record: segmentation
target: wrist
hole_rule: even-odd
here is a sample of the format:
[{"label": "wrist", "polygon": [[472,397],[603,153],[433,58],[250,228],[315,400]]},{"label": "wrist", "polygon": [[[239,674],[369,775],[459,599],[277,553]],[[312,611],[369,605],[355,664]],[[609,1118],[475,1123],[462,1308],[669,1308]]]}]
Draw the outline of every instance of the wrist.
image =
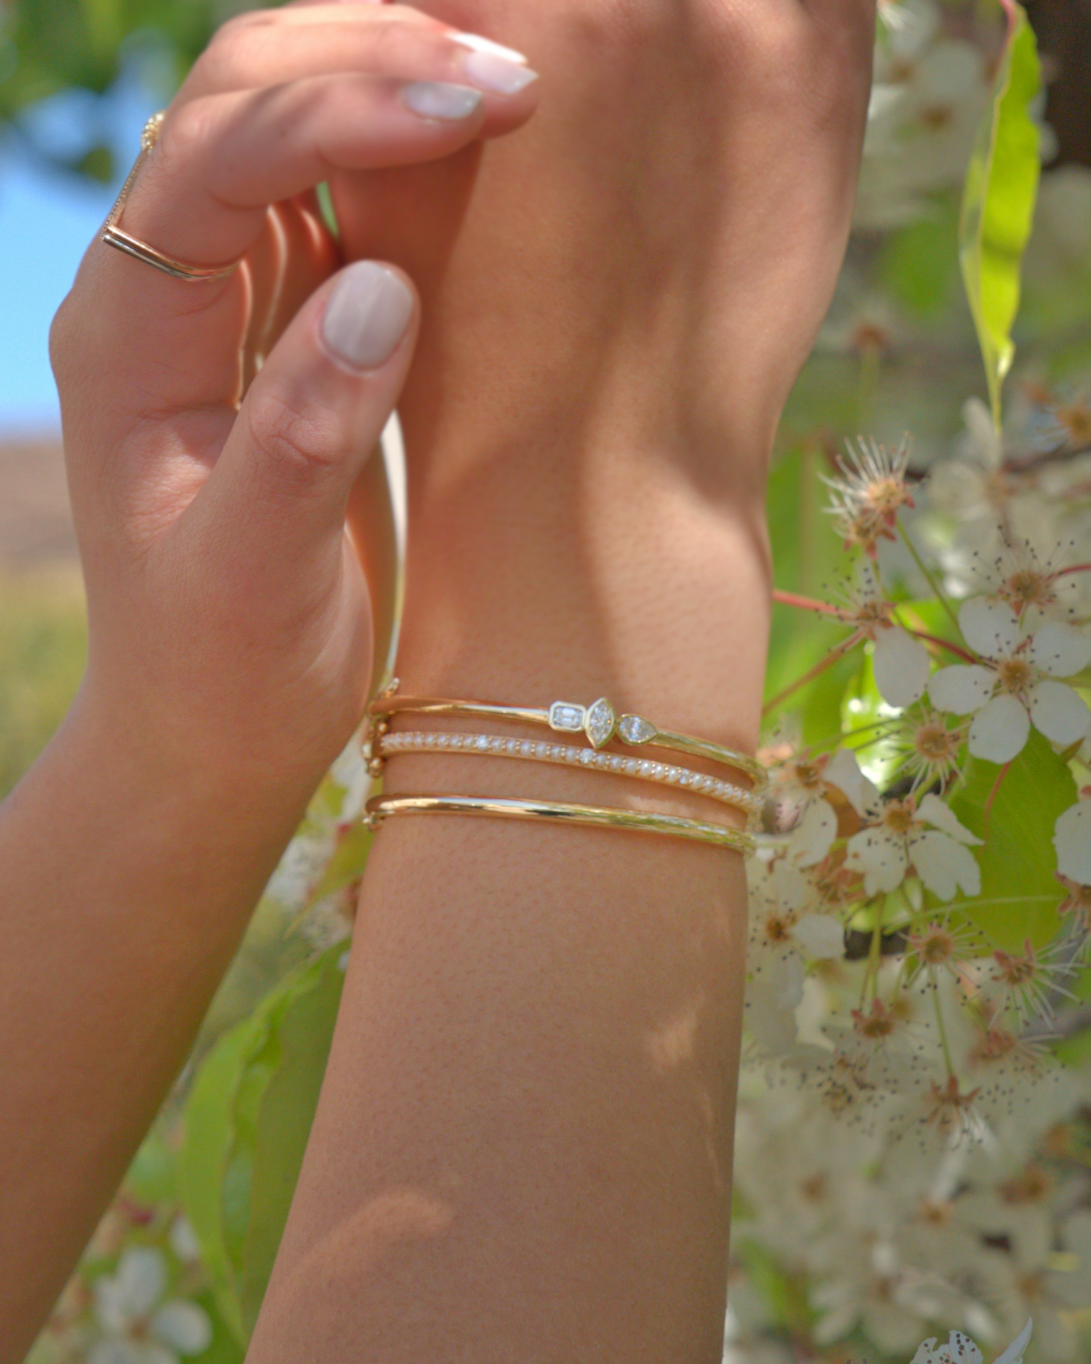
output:
[{"label": "wrist", "polygon": [[165,884],[181,877],[194,901],[219,906],[240,904],[249,910],[302,818],[317,780],[301,774],[265,770],[236,752],[191,732],[181,720],[160,725],[157,712],[142,708],[130,698],[99,688],[88,680],[50,750],[68,789],[83,793],[83,799],[110,814],[111,840],[122,835],[129,850],[110,854],[120,860],[129,859],[135,876],[159,867]]},{"label": "wrist", "polygon": [[686,730],[741,748],[752,748],[757,739],[770,613],[770,575],[760,476],[732,497],[706,498],[689,470],[663,460],[597,453],[580,460],[521,449],[509,459],[492,459],[475,476],[411,499],[407,593],[398,669],[405,690],[539,704],[561,698],[587,702],[604,693],[622,708],[642,711],[665,726]]}]

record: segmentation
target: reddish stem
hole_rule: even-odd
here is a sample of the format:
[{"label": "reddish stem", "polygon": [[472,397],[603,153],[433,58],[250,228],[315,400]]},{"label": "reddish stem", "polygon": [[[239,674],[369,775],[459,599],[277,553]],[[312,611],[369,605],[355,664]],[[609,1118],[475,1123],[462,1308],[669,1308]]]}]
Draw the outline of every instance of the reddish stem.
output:
[{"label": "reddish stem", "polygon": [[1091,572],[1091,563],[1086,563],[1073,566],[1067,567],[1058,571],[1055,576],[1059,578],[1068,575],[1083,572]]},{"label": "reddish stem", "polygon": [[828,653],[818,664],[772,699],[763,708],[762,715],[767,715],[780,707],[789,697],[830,668],[850,649],[860,642],[864,632],[857,630]]},{"label": "reddish stem", "polygon": [[773,593],[773,598],[776,603],[829,615],[843,621],[847,618],[845,613],[840,609],[826,603],[802,595],[775,589]]},{"label": "reddish stem", "polygon": [[948,641],[925,632],[909,628],[908,633],[923,641],[944,649],[973,665],[977,664],[979,660],[966,650]]},{"label": "reddish stem", "polygon": [[984,806],[983,835],[986,840],[988,839],[989,825],[992,807],[1003,783],[1012,765],[1012,760],[1010,760],[1001,766],[996,779]]}]

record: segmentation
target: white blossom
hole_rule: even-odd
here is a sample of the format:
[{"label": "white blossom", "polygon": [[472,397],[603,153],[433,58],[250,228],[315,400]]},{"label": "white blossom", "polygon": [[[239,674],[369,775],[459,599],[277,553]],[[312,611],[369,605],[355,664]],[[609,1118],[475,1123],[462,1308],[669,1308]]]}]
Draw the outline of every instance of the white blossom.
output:
[{"label": "white blossom", "polygon": [[1065,747],[1083,739],[1091,725],[1091,711],[1073,688],[1056,679],[1078,674],[1091,660],[1091,638],[1073,627],[1049,620],[1032,635],[1024,635],[1014,610],[1007,603],[977,596],[962,604],[958,619],[965,641],[983,662],[951,665],[934,673],[929,684],[930,698],[938,710],[961,715],[975,715],[969,731],[969,750],[976,756],[998,763],[1006,763],[1023,751],[1032,723],[1052,742]]},{"label": "white blossom", "polygon": [[927,888],[943,900],[951,900],[960,888],[967,896],[979,895],[981,887],[980,869],[969,848],[982,841],[962,825],[946,805],[930,792],[917,805],[914,799],[885,801],[876,811],[868,825],[848,841],[848,865],[864,874],[865,892],[869,897],[898,888],[912,869]]},{"label": "white blossom", "polygon": [[114,1274],[101,1276],[94,1281],[94,1313],[102,1334],[89,1351],[86,1364],[179,1364],[179,1357],[199,1355],[211,1344],[212,1330],[208,1316],[198,1304],[177,1298],[163,1301],[167,1281],[165,1260],[159,1251],[149,1247],[128,1247],[122,1254]]},{"label": "white blossom", "polygon": [[1057,856],[1058,873],[1070,881],[1082,885],[1091,885],[1091,799],[1085,798],[1061,814],[1056,821],[1053,841]]}]

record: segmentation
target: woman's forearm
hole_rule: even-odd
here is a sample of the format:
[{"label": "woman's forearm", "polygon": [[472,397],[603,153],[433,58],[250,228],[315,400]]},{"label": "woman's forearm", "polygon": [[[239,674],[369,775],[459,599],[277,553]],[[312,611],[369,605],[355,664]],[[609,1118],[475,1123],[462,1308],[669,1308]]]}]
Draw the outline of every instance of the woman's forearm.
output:
[{"label": "woman's forearm", "polygon": [[[249,1364],[440,1359],[488,1364],[509,1360],[718,1361],[722,1344],[733,1122],[745,938],[745,876],[737,854],[650,835],[433,817],[383,826],[371,854],[338,1034],[296,1202]],[[742,505],[710,512],[648,466],[643,487],[631,487],[608,451],[588,451],[582,467],[601,473],[601,499],[584,485],[582,512],[562,482],[549,479],[550,452],[531,441],[505,455],[510,476],[414,509],[410,587],[399,668],[403,691],[536,704],[607,696],[666,725],[751,747],[756,736],[765,653],[768,588],[760,511]],[[623,779],[502,760],[424,756],[399,758],[388,766],[388,791],[522,796],[657,808],[708,818],[701,798],[649,796]]]},{"label": "woman's forearm", "polygon": [[139,736],[130,716],[118,712],[103,723],[79,703],[44,757],[0,809],[0,936],[0,1171],[0,1362],[21,1360],[103,1211],[176,1074],[282,846],[300,816],[305,790],[276,805],[244,790],[241,769],[219,775],[175,766],[157,757],[155,736]]}]

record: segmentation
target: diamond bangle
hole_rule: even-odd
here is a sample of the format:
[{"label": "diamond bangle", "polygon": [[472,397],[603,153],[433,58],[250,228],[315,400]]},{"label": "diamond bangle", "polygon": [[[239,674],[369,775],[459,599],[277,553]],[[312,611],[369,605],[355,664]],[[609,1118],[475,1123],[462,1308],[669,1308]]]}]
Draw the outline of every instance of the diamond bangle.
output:
[{"label": "diamond bangle", "polygon": [[741,810],[753,819],[759,816],[764,808],[764,797],[739,786],[685,768],[581,747],[494,735],[429,731],[399,731],[393,733],[377,734],[371,745],[370,757],[384,759],[395,754],[438,752],[503,757],[582,767],[651,781],[700,794]]},{"label": "diamond bangle", "polygon": [[573,735],[583,733],[597,751],[615,739],[630,747],[658,747],[706,759],[742,773],[751,781],[753,793],[760,793],[768,785],[765,769],[755,759],[731,749],[687,735],[660,729],[643,717],[629,714],[619,715],[610,701],[603,697],[589,705],[559,701],[544,709],[517,707],[442,698],[419,698],[397,695],[398,683],[396,679],[368,708],[369,718],[376,729],[397,714],[459,715],[487,719],[515,721],[549,728],[555,732]]}]

